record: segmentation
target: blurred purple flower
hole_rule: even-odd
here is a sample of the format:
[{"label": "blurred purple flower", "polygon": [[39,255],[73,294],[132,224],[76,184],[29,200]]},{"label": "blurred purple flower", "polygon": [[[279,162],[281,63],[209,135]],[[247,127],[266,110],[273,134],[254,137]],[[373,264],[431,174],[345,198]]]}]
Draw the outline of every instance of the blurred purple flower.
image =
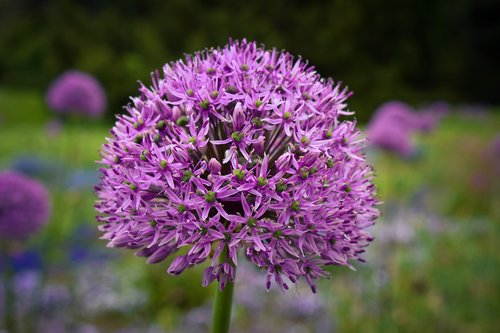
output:
[{"label": "blurred purple flower", "polygon": [[47,223],[51,209],[49,199],[49,194],[43,185],[39,182],[15,172],[9,171],[0,173],[0,239],[23,239],[39,231],[43,225]]},{"label": "blurred purple flower", "polygon": [[392,101],[381,105],[376,111],[369,124],[367,130],[367,135],[371,144],[381,148],[403,156],[410,156],[414,154],[416,149],[411,140],[411,136],[415,129],[420,126],[417,120],[412,108],[403,102],[396,101]]},{"label": "blurred purple flower", "polygon": [[[99,219],[108,246],[140,249],[139,255],[148,257],[148,264],[162,261],[181,247],[189,246],[188,253],[175,257],[168,269],[169,274],[179,275],[187,268],[211,258],[211,263],[202,276],[204,287],[216,279],[221,289],[235,277],[238,253],[241,249],[252,263],[267,270],[266,287],[270,288],[273,278],[282,290],[303,277],[315,292],[315,279],[330,275],[323,268],[327,265],[343,265],[351,267],[351,259],[363,260],[362,254],[372,238],[366,230],[378,216],[371,168],[365,161],[363,150],[365,143],[354,121],[340,121],[340,116],[353,115],[346,110],[347,91],[331,80],[324,80],[302,59],[295,59],[288,53],[258,47],[256,42],[231,42],[222,49],[211,49],[164,66],[162,78],[158,72],[153,73],[153,87],[140,86],[140,97],[132,98],[132,105],[127,106],[127,114],[119,116],[111,137],[102,149],[102,178],[97,188]],[[228,249],[229,257],[218,262],[224,249]]]},{"label": "blurred purple flower", "polygon": [[412,136],[417,132],[430,132],[437,124],[442,117],[447,114],[449,107],[445,102],[437,102],[430,105],[420,112],[415,112],[410,106],[403,102],[397,101],[392,101],[383,104],[377,109],[368,126],[367,131],[367,135],[371,144],[380,148],[406,157],[415,156],[418,152],[417,147],[412,141]]},{"label": "blurred purple flower", "polygon": [[60,76],[52,83],[47,92],[46,99],[48,106],[56,112],[61,114],[76,113],[93,118],[101,116],[105,110],[107,102],[105,92],[103,88],[96,78],[87,73],[75,70],[71,70],[64,73]]},{"label": "blurred purple flower", "polygon": [[15,272],[19,272],[27,270],[40,270],[42,267],[42,258],[39,252],[31,250],[27,250],[25,251],[18,251],[11,254],[11,260],[13,268]]},{"label": "blurred purple flower", "polygon": [[444,101],[438,101],[433,103],[432,103],[424,108],[418,112],[417,116],[419,124],[418,129],[423,132],[429,132],[433,130],[437,125],[441,119],[447,115],[450,111],[450,107],[448,103]]}]

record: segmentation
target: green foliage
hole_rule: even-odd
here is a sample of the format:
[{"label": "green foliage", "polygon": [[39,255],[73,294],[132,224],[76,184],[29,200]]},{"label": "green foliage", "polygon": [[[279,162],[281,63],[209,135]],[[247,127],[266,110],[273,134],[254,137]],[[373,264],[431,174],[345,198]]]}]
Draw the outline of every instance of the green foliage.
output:
[{"label": "green foliage", "polygon": [[29,91],[16,89],[0,89],[0,126],[4,124],[6,125],[21,124],[41,124],[49,118],[50,113],[44,106],[43,96],[40,91],[34,90]]}]

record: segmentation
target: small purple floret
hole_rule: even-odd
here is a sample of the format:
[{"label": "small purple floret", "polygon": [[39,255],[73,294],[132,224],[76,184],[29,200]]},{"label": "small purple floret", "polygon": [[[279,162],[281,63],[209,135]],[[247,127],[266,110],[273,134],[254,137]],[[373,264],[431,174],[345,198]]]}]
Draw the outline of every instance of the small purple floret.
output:
[{"label": "small purple floret", "polygon": [[[312,290],[316,290],[315,279],[329,275],[323,268],[328,265],[351,266],[350,260],[363,260],[362,254],[372,239],[367,230],[379,215],[371,166],[366,163],[363,151],[365,140],[353,121],[338,119],[353,113],[346,110],[347,90],[329,79],[323,79],[307,62],[275,49],[267,50],[244,40],[231,42],[223,48],[207,50],[163,66],[162,74],[154,72],[152,87],[140,86],[140,96],[133,97],[125,115],[119,116],[109,138],[102,148],[102,179],[96,189],[100,227],[109,246],[139,249],[138,255],[148,257],[150,263],[162,261],[184,246],[187,250],[175,257],[167,271],[175,275],[182,273],[185,269],[208,260],[209,264],[203,275],[203,286],[217,280],[221,289],[234,278],[239,255],[245,255],[251,262],[267,271],[267,289],[274,280],[283,291],[302,277],[308,282]],[[220,262],[221,255],[227,251],[228,259]]]}]

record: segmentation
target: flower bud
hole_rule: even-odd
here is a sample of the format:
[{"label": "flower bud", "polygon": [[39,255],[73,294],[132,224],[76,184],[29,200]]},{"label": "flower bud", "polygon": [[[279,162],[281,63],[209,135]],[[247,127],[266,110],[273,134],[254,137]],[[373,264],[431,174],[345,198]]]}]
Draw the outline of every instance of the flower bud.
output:
[{"label": "flower bud", "polygon": [[211,158],[208,164],[208,168],[209,170],[212,174],[216,174],[220,173],[221,169],[221,163],[214,158]]},{"label": "flower bud", "polygon": [[276,160],[275,164],[278,170],[281,170],[289,168],[291,161],[291,157],[292,157],[290,153],[286,153],[282,155]]},{"label": "flower bud", "polygon": [[243,108],[240,102],[238,102],[235,107],[234,110],[232,120],[233,128],[236,130],[241,130],[244,125],[245,120],[245,116]]},{"label": "flower bud", "polygon": [[253,147],[256,153],[260,155],[262,155],[264,152],[264,147],[265,143],[263,139],[262,141],[256,142],[258,143],[253,144]]},{"label": "flower bud", "polygon": [[181,111],[179,107],[178,106],[174,106],[172,109],[172,120],[175,121],[180,117],[182,112]]}]

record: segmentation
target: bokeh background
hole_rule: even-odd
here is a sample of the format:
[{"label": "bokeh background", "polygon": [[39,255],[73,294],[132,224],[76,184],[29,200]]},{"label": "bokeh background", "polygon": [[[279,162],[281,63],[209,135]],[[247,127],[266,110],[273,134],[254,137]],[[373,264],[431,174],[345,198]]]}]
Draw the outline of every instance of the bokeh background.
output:
[{"label": "bokeh background", "polygon": [[[98,149],[129,96],[137,94],[138,80],[150,84],[150,72],[193,51],[224,44],[231,38],[254,40],[307,58],[322,76],[344,82],[354,93],[348,104],[363,128],[369,128],[374,111],[386,101],[401,100],[421,114],[437,101],[446,106],[446,115],[429,131],[410,134],[414,151],[410,156],[371,145],[367,153],[376,171],[383,216],[372,230],[375,236],[366,264],[356,264],[357,272],[336,268],[332,269],[333,279],[321,282],[317,296],[300,287],[285,294],[278,291],[264,292],[263,275],[249,267],[239,269],[233,320],[234,332],[496,332],[500,326],[500,101],[499,85],[500,5],[497,1],[478,0],[336,1],[119,1],[16,1],[0,0],[0,170],[15,170],[43,182],[50,191],[53,211],[47,227],[3,256],[0,270],[5,271],[5,263],[13,263],[17,332],[204,332],[210,319],[212,288],[201,288],[201,269],[194,269],[178,277],[166,276],[166,264],[145,265],[144,260],[124,250],[107,249],[99,237],[95,220],[93,187],[97,180]],[[71,68],[92,74],[102,85],[108,99],[102,118],[57,114],[47,103],[45,93],[55,78]],[[0,318],[6,310],[0,304]]]}]

